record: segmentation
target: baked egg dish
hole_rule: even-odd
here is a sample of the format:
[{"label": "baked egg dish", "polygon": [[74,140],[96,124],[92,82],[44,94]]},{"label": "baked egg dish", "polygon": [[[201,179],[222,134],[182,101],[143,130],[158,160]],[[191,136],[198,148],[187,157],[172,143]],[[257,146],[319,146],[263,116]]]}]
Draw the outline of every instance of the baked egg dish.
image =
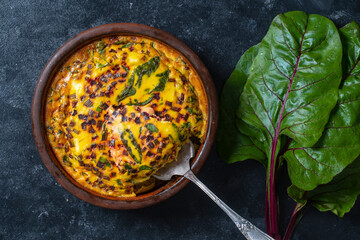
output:
[{"label": "baked egg dish", "polygon": [[67,173],[77,182],[85,188],[99,194],[120,197],[131,197],[153,189],[157,181],[151,176],[166,164],[176,160],[179,150],[190,138],[198,148],[203,143],[208,124],[207,101],[203,85],[196,72],[189,62],[175,49],[157,40],[139,36],[127,36],[118,35],[103,38],[89,43],[72,54],[58,69],[48,90],[46,99],[45,118],[47,137],[54,154]]}]

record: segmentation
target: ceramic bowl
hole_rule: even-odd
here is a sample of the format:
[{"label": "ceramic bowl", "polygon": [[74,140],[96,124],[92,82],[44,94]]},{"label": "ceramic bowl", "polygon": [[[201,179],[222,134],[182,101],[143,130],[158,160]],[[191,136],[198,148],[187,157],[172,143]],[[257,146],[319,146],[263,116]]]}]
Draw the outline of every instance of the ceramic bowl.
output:
[{"label": "ceramic bowl", "polygon": [[38,80],[34,93],[31,112],[33,133],[36,145],[40,155],[44,163],[49,171],[60,184],[71,193],[77,197],[89,203],[102,207],[114,209],[135,209],[149,206],[165,200],[177,193],[189,182],[183,177],[174,177],[171,181],[164,183],[151,191],[134,197],[114,197],[102,195],[85,188],[74,180],[63,168],[52,151],[46,135],[44,114],[47,91],[50,85],[54,75],[63,62],[73,53],[90,42],[105,37],[113,35],[122,35],[141,36],[162,42],[172,47],[182,54],[197,72],[202,82],[207,99],[208,109],[208,124],[204,143],[200,147],[195,158],[192,161],[192,169],[194,173],[197,173],[204,163],[210,152],[212,144],[214,142],[218,116],[218,110],[217,95],[210,75],[207,69],[199,58],[191,49],[178,39],[166,32],[149,26],[130,23],[114,23],[100,26],[89,29],[77,35],[68,41],[61,47],[54,54],[47,63]]}]

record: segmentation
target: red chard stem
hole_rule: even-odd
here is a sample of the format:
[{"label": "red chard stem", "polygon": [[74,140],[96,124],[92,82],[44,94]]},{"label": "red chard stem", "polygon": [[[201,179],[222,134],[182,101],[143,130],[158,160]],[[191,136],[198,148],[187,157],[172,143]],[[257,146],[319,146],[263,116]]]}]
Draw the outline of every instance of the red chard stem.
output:
[{"label": "red chard stem", "polygon": [[307,205],[305,204],[307,203],[297,203],[291,217],[285,233],[283,240],[289,240],[291,237],[295,229],[295,228],[300,221],[303,215]]}]

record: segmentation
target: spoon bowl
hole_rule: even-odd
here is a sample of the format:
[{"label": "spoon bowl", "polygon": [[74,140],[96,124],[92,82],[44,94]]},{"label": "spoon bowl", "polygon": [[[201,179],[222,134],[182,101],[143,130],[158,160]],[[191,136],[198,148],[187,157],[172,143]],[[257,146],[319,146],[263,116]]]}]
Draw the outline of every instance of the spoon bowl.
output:
[{"label": "spoon bowl", "polygon": [[153,174],[154,177],[160,180],[164,180],[166,181],[171,180],[172,176],[177,175],[183,176],[187,172],[190,170],[190,165],[189,160],[195,156],[195,151],[193,143],[192,143],[190,139],[181,149],[178,154],[178,158],[175,160],[167,164],[163,167],[158,170],[154,176]]}]

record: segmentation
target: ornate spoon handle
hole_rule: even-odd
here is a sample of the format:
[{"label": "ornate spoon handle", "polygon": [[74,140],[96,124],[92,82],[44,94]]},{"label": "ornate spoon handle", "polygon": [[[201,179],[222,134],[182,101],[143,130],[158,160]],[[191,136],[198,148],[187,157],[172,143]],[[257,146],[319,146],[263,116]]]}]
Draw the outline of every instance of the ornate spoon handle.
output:
[{"label": "ornate spoon handle", "polygon": [[244,235],[247,240],[275,240],[263,232],[247,220],[243,218],[234,211],[221,200],[211,191],[195,176],[191,170],[189,170],[184,174],[184,178],[185,177],[193,182],[205,192],[223,211],[228,215],[238,228],[243,235]]}]

